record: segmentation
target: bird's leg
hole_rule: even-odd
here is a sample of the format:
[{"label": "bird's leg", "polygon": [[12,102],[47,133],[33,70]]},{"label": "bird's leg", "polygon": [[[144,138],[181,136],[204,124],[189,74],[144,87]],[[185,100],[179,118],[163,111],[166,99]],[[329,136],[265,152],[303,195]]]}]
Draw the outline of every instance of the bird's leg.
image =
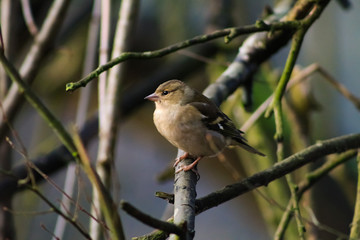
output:
[{"label": "bird's leg", "polygon": [[194,162],[186,166],[184,166],[177,170],[176,173],[178,173],[182,171],[186,171],[193,170],[193,169],[196,165],[202,158],[203,157],[198,157]]},{"label": "bird's leg", "polygon": [[175,163],[174,163],[173,167],[176,167],[179,163],[181,161],[189,157],[189,153],[186,152],[186,153],[179,157],[175,159]]}]

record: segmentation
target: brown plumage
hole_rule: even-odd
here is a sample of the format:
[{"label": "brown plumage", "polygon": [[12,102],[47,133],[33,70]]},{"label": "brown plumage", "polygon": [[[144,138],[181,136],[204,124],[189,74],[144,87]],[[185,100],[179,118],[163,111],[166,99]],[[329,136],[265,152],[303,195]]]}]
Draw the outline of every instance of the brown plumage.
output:
[{"label": "brown plumage", "polygon": [[156,108],[154,112],[154,123],[158,131],[173,145],[187,153],[176,160],[175,165],[180,161],[190,155],[198,158],[193,163],[180,169],[181,170],[187,171],[193,168],[201,158],[208,156],[214,156],[221,152],[226,146],[239,146],[250,152],[263,156],[265,155],[247,144],[242,131],[236,128],[230,118],[226,115],[209,99],[202,94],[193,89],[181,81],[177,80],[170,80],[160,85],[154,93],[144,98],[155,102]]}]

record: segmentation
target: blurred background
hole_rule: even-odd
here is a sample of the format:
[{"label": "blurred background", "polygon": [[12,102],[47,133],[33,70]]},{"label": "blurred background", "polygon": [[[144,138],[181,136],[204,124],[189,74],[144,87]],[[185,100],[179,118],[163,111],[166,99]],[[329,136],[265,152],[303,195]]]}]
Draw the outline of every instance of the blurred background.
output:
[{"label": "blurred background", "polygon": [[[173,192],[173,175],[165,172],[170,169],[177,152],[156,130],[151,119],[155,104],[141,100],[145,95],[138,97],[142,104],[131,109],[121,117],[116,152],[116,174],[114,195],[116,200],[124,199],[154,217],[166,219],[171,216],[171,206],[154,195],[156,191]],[[274,7],[277,1],[222,1],[188,0],[178,1],[149,0],[140,2],[140,10],[130,49],[132,51],[144,51],[158,49],[186,39],[222,28],[252,24],[261,17],[266,6]],[[75,121],[80,91],[66,93],[64,84],[81,79],[86,49],[87,36],[93,1],[77,0],[70,3],[64,22],[57,35],[52,47],[47,49],[33,83],[32,88],[61,121],[69,128]],[[331,86],[320,73],[315,73],[309,79],[287,96],[290,103],[285,109],[286,121],[285,143],[287,156],[319,140],[360,131],[359,119],[360,114],[354,105]],[[360,96],[359,40],[360,2],[352,1],[352,6],[345,10],[337,1],[332,1],[306,35],[297,63],[296,72],[314,63],[318,64],[354,94]],[[272,239],[276,227],[287,203],[289,194],[283,180],[278,180],[266,187],[246,194],[196,216],[195,239]],[[201,91],[211,82],[216,80],[233,59],[246,36],[241,36],[226,45],[222,39],[174,53],[162,58],[150,60],[131,60],[125,63],[126,68],[123,95],[129,94],[149,81],[164,81],[175,78],[182,80]],[[349,233],[356,190],[356,161],[352,160],[341,166],[319,182],[302,204],[305,216],[310,216],[306,209],[310,208],[323,227],[315,227],[324,239],[335,239]],[[198,166],[201,178],[197,185],[197,195],[201,197],[270,166],[275,160],[275,150],[273,118],[262,119],[245,133],[251,145],[266,153],[266,160],[252,156],[241,150],[227,150],[223,161],[213,158],[202,160]],[[15,223],[16,239],[50,239],[53,231],[58,215],[48,212],[49,207],[30,191],[23,191],[16,194],[12,202],[12,213]],[[251,114],[271,93],[285,63],[289,48],[285,47],[262,65],[254,77],[253,104],[249,112],[245,111],[241,98],[243,94],[241,90],[237,91],[222,105],[222,109],[241,127]],[[17,111],[13,126],[27,150],[31,159],[45,155],[61,143],[29,103],[25,103]],[[19,67],[33,39],[25,25],[19,1],[14,1],[10,42],[4,42],[12,62]],[[127,238],[143,235],[153,230],[120,210]],[[87,177],[79,170],[76,191],[80,192],[81,206],[86,209],[90,207],[91,189]],[[30,1],[36,23],[40,26],[52,1]],[[43,183],[38,186],[48,198],[58,205],[62,198],[61,193],[48,183]],[[97,81],[95,80],[86,87],[92,88],[90,106],[86,117],[90,118],[97,114]],[[306,140],[300,143],[298,132],[293,125],[292,117],[296,111],[304,122]],[[8,161],[14,167],[24,162],[20,154],[13,150],[5,157],[0,157],[2,162]],[[63,189],[66,172],[65,167],[49,177]],[[81,235],[71,226],[67,226],[62,239],[81,239]],[[87,146],[90,158],[95,161],[97,152],[97,136]],[[118,15],[119,1],[114,1],[111,15],[113,31]],[[79,219],[86,228],[89,217],[80,211]],[[306,170],[300,169],[295,175],[298,182],[303,179]],[[291,237],[293,225],[287,232]],[[1,144],[6,144],[2,135]],[[2,9],[6,1],[1,0]],[[148,94],[155,89],[149,88]]]}]

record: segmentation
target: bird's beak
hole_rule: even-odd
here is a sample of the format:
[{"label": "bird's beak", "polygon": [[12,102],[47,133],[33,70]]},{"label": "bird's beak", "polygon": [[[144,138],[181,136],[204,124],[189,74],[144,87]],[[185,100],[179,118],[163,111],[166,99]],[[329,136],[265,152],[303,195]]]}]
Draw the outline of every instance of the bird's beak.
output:
[{"label": "bird's beak", "polygon": [[145,99],[152,101],[157,101],[159,98],[159,96],[154,93],[153,93],[149,95],[144,98]]}]

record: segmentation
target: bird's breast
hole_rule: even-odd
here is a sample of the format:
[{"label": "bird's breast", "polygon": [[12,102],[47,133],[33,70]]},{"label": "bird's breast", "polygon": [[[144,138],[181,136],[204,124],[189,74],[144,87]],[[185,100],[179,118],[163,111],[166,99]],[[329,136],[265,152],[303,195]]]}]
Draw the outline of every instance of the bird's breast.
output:
[{"label": "bird's breast", "polygon": [[194,128],[200,128],[201,121],[198,117],[194,116],[190,116],[189,111],[185,107],[181,106],[175,107],[169,107],[165,108],[161,107],[157,107],[154,113],[154,122],[158,131],[174,145],[176,146],[175,142],[179,141],[180,139],[185,138],[191,137],[191,133]]},{"label": "bird's breast", "polygon": [[[207,156],[214,155],[225,146],[223,142],[224,142],[222,135],[215,135],[206,128],[202,121],[203,116],[191,106],[185,106],[169,107],[165,108],[156,106],[157,107],[154,113],[154,123],[159,132],[174,146],[196,156]],[[210,132],[218,147],[217,149],[211,148],[206,137]]]}]

